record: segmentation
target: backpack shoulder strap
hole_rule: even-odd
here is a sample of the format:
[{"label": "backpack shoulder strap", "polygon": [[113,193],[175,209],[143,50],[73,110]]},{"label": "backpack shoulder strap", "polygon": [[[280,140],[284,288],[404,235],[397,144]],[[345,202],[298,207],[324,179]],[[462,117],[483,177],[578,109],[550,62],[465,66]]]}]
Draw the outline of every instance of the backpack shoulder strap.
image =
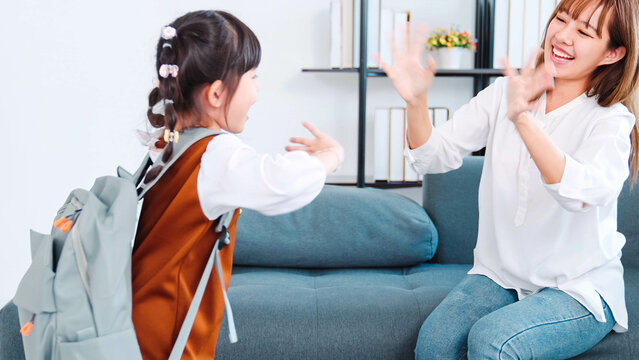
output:
[{"label": "backpack shoulder strap", "polygon": [[207,137],[221,134],[222,132],[201,127],[194,127],[183,130],[180,134],[178,142],[174,143],[173,150],[173,154],[167,163],[162,161],[162,154],[159,155],[156,162],[156,166],[162,166],[162,170],[155,179],[147,183],[143,183],[142,180],[150,166],[154,164],[151,160],[149,155],[147,154],[135,173],[131,174],[121,167],[117,169],[118,176],[129,180],[137,186],[142,183],[138,190],[138,198],[142,199],[148,190],[149,191],[175,162],[179,159],[182,154],[195,143]]}]

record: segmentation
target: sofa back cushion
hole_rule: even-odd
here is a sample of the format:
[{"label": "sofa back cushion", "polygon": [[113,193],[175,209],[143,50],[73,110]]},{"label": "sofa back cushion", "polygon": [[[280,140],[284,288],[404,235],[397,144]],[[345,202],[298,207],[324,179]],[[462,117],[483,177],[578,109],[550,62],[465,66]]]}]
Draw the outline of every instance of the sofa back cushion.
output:
[{"label": "sofa back cushion", "polygon": [[336,268],[410,266],[430,260],[436,249],[438,236],[435,227],[423,208],[413,201],[394,193],[378,189],[331,186],[327,185],[310,204],[292,213],[275,216],[266,216],[250,210],[244,210],[238,221],[234,261],[236,265],[306,268]]}]

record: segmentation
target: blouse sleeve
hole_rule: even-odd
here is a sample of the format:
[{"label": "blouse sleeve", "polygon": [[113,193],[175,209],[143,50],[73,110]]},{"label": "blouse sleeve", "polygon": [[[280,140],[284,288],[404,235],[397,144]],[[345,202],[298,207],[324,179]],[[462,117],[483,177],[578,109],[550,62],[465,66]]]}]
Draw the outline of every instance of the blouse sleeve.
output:
[{"label": "blouse sleeve", "polygon": [[409,162],[420,174],[431,173],[441,173],[456,169],[462,165],[463,157],[486,146],[490,127],[490,119],[495,117],[501,100],[503,88],[506,84],[504,78],[498,78],[495,83],[483,90],[469,102],[456,111],[451,119],[433,130],[430,137],[426,143],[418,148],[412,150],[405,148],[405,155]]},{"label": "blouse sleeve", "polygon": [[238,207],[252,209],[267,215],[276,215],[296,210],[311,202],[323,188],[326,177],[325,168],[319,160],[302,151],[296,151],[275,155],[258,154],[255,150],[230,133],[214,137],[209,144],[202,158],[197,187],[203,212],[209,219],[214,219],[223,213]]},{"label": "blouse sleeve", "polygon": [[554,184],[545,184],[546,189],[561,206],[570,211],[586,211],[593,206],[603,206],[615,200],[629,174],[628,161],[631,149],[630,134],[636,118],[626,110],[624,113],[606,117],[599,120],[593,128],[589,136],[573,154],[565,154],[566,162],[561,182]]}]

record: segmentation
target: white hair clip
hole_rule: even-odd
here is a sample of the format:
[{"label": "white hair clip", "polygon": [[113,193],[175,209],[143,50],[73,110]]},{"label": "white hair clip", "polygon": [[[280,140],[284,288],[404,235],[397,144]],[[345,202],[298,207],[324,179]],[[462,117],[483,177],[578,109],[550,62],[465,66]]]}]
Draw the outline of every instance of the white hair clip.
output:
[{"label": "white hair clip", "polygon": [[164,26],[162,29],[161,33],[161,37],[166,40],[170,40],[177,36],[177,32],[176,29],[171,26]]},{"label": "white hair clip", "polygon": [[156,115],[160,115],[164,116],[165,114],[165,105],[168,104],[172,104],[175,102],[172,100],[168,99],[159,100],[156,104],[151,107],[151,112]]},{"label": "white hair clip", "polygon": [[164,78],[168,78],[170,76],[169,75],[175,78],[178,74],[179,68],[177,65],[169,64],[162,64],[159,69],[159,75]]}]

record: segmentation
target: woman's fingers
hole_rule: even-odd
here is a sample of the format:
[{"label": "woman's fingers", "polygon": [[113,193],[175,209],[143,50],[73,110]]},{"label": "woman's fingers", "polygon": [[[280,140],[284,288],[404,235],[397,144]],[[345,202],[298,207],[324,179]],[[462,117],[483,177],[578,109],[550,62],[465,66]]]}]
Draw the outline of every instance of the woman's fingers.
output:
[{"label": "woman's fingers", "polygon": [[540,47],[536,47],[529,55],[527,62],[524,68],[522,68],[522,75],[531,75],[535,70],[535,64],[537,59],[540,55],[541,53],[543,56],[543,52]]},{"label": "woman's fingers", "polygon": [[502,72],[504,76],[513,76],[517,75],[517,71],[511,66],[509,61],[507,57],[502,57],[501,59],[500,57],[500,62],[503,68]]},{"label": "woman's fingers", "polygon": [[[415,28],[415,32],[412,44],[410,48],[410,54],[413,56],[419,57],[425,49],[424,45],[426,42],[427,25],[422,23],[418,23]],[[409,33],[407,30],[407,37]]]},{"label": "woman's fingers", "polygon": [[427,60],[427,65],[429,70],[434,74],[436,73],[436,63],[432,56],[430,55],[428,55]]}]

